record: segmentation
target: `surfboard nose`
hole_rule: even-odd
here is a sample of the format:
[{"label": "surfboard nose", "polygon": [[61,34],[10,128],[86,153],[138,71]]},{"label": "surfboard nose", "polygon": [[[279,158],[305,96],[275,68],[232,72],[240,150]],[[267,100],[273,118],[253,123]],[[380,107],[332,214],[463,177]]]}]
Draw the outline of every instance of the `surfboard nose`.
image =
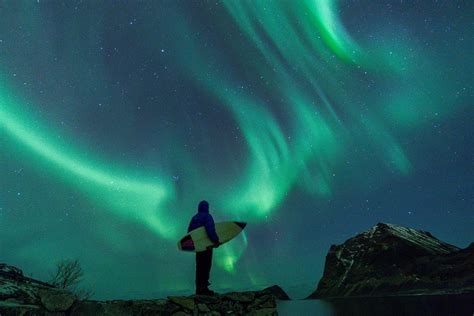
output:
[{"label": "surfboard nose", "polygon": [[243,222],[235,222],[235,224],[237,224],[242,230],[246,227],[247,223]]}]

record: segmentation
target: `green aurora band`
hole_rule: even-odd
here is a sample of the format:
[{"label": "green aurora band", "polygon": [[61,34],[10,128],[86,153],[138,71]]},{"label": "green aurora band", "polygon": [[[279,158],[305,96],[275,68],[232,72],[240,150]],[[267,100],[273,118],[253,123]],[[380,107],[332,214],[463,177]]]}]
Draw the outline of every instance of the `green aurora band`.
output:
[{"label": "green aurora band", "polygon": [[76,157],[82,156],[77,149],[71,148],[52,142],[54,133],[45,129],[39,129],[34,119],[26,117],[25,113],[14,115],[14,109],[21,107],[17,101],[7,95],[4,86],[0,91],[0,121],[3,132],[25,148],[43,160],[51,170],[57,172],[56,176],[64,179],[71,184],[77,186],[83,190],[101,206],[112,210],[118,215],[133,219],[143,223],[163,237],[177,237],[174,226],[165,225],[157,218],[167,218],[165,214],[157,213],[164,201],[172,195],[172,188],[166,186],[166,183],[155,183],[151,181],[139,181],[114,170],[109,170],[105,167],[105,163],[100,164],[90,159]]},{"label": "green aurora band", "polygon": [[[221,205],[229,216],[256,223],[265,221],[273,210],[281,204],[295,186],[304,187],[309,194],[324,197],[331,196],[335,170],[343,163],[344,155],[358,137],[368,137],[382,152],[380,159],[391,163],[393,168],[402,174],[409,174],[412,166],[402,147],[391,133],[387,123],[414,126],[427,113],[441,110],[442,106],[435,102],[427,103],[424,91],[431,90],[439,83],[434,79],[424,82],[417,81],[389,101],[379,101],[381,110],[372,114],[361,115],[361,110],[350,97],[350,92],[358,89],[357,85],[344,81],[341,73],[358,74],[371,71],[378,77],[384,71],[391,80],[413,82],[414,74],[413,63],[418,57],[411,51],[411,61],[399,56],[408,56],[408,48],[398,44],[399,51],[394,54],[387,48],[374,48],[367,54],[347,32],[339,20],[335,1],[305,0],[299,1],[223,1],[227,12],[244,35],[246,43],[254,48],[261,58],[257,62],[248,58],[247,65],[260,78],[272,78],[272,83],[259,87],[258,94],[235,88],[241,78],[222,75],[209,69],[208,65],[218,65],[221,70],[230,66],[215,58],[211,48],[204,49],[191,39],[176,44],[181,52],[195,52],[192,61],[184,53],[179,55],[183,73],[190,74],[196,86],[228,110],[239,126],[248,148],[247,164],[240,178],[226,188],[213,188],[211,195],[222,196]],[[0,86],[0,128],[11,144],[27,157],[35,156],[35,165],[49,169],[55,176],[83,192],[101,208],[115,215],[143,224],[162,238],[172,241],[178,238],[185,219],[176,219],[166,207],[176,201],[175,185],[163,175],[151,178],[133,174],[126,168],[110,168],[106,162],[71,145],[54,140],[56,132],[45,127],[24,110],[21,101],[12,96],[8,84],[2,82]],[[216,254],[218,265],[231,273],[247,246],[247,235],[243,235]],[[183,23],[176,31],[187,35],[194,27]],[[271,93],[276,103],[265,100],[264,93]],[[249,275],[252,282],[259,282],[259,276]],[[283,119],[276,113],[285,113]]]}]

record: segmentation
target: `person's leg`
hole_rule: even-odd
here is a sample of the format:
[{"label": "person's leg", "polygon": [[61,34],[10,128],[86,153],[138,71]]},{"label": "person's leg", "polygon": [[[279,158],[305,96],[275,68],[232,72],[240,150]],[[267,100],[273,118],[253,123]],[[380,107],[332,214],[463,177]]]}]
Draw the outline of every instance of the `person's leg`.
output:
[{"label": "person's leg", "polygon": [[210,272],[212,265],[213,250],[212,249],[208,251],[206,251],[207,254],[205,260],[206,258],[205,267],[205,274],[204,279],[205,277],[204,283],[207,285],[209,285]]},{"label": "person's leg", "polygon": [[206,266],[207,260],[205,252],[196,252],[196,281],[195,279],[196,285],[196,292],[201,290],[207,287],[206,278],[206,272],[207,268]]}]

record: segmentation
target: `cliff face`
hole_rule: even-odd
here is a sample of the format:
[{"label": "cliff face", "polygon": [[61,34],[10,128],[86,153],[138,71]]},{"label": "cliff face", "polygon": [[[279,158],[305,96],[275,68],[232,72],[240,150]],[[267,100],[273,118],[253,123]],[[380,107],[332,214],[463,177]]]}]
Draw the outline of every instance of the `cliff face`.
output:
[{"label": "cliff face", "polygon": [[212,296],[171,296],[166,299],[144,300],[116,300],[108,301],[80,300],[73,294],[56,288],[51,285],[41,281],[25,277],[20,269],[0,263],[0,316],[13,315],[128,315],[211,315],[215,316],[227,314],[240,315],[277,315],[276,306],[276,298],[287,299],[286,294],[277,286],[270,287],[260,291],[234,292]]},{"label": "cliff face", "polygon": [[375,227],[348,240],[341,245],[331,247],[326,257],[324,272],[316,291],[307,298],[342,297],[347,296],[416,294],[453,293],[470,292],[474,291],[474,244],[463,250],[439,240],[429,233],[391,224],[378,223]]}]

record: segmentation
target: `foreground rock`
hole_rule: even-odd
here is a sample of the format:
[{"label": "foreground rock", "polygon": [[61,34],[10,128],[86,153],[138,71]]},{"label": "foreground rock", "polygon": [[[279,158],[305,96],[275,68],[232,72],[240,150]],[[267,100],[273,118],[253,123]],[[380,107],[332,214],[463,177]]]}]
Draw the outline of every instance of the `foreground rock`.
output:
[{"label": "foreground rock", "polygon": [[[21,314],[23,312],[43,310],[53,312],[59,312],[68,310],[77,298],[74,294],[54,287],[47,283],[24,276],[22,271],[15,267],[4,264],[0,264],[0,315],[10,315],[6,310],[17,310]],[[14,312],[12,315],[16,315]]]},{"label": "foreground rock", "polygon": [[69,315],[172,315],[176,316],[193,315],[206,315],[210,316],[227,315],[277,315],[275,297],[262,291],[255,291],[251,292],[236,292],[221,294],[214,296],[171,296],[167,299],[157,300],[131,300],[127,301],[123,300],[107,301],[85,301],[77,302],[71,309]]},{"label": "foreground rock", "polygon": [[260,291],[234,292],[212,296],[171,296],[166,299],[148,300],[116,300],[108,301],[78,300],[76,296],[71,293],[58,289],[49,284],[23,276],[22,271],[14,267],[0,263],[0,316],[15,315],[129,315],[206,315],[210,316],[227,315],[254,315],[258,316],[271,315],[277,315],[276,306],[276,295],[284,298],[286,294],[277,285]]},{"label": "foreground rock", "polygon": [[277,285],[273,285],[264,289],[262,292],[275,296],[276,299],[281,300],[290,300],[290,297],[284,291],[281,287]]},{"label": "foreground rock", "polygon": [[316,291],[307,298],[327,298],[332,297],[431,294],[474,293],[474,243],[464,250],[441,241],[429,233],[395,225],[379,223],[371,229],[348,240],[341,245],[331,247],[326,257],[324,272]]}]

